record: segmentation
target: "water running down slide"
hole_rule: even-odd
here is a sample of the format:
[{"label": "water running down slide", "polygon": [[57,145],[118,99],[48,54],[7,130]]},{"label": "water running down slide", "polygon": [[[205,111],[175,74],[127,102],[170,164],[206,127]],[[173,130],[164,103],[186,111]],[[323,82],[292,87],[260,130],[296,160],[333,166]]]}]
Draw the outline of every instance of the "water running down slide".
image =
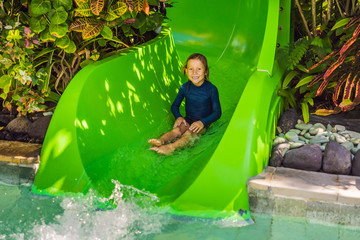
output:
[{"label": "water running down slide", "polygon": [[[85,193],[91,189],[108,198],[114,188],[112,180],[157,194],[161,204],[169,204],[174,212],[194,216],[214,217],[227,216],[240,210],[248,210],[246,187],[247,179],[261,172],[266,165],[277,120],[282,104],[276,93],[281,81],[282,73],[275,61],[276,44],[286,45],[289,41],[290,17],[290,2],[285,0],[233,0],[220,3],[215,0],[200,1],[181,0],[168,10],[170,30],[166,25],[157,38],[143,45],[129,49],[117,55],[88,66],[76,75],[61,98],[50,124],[43,146],[40,165],[33,187],[34,193],[58,195],[66,192]],[[214,123],[203,137],[191,147],[166,157],[148,150],[148,139],[159,136],[172,127],[174,119],[170,111],[170,106],[176,95],[178,88],[187,80],[180,73],[181,64],[189,54],[199,52],[207,56],[210,67],[210,80],[218,87],[223,113],[221,119]],[[250,217],[245,213],[244,218]]]}]

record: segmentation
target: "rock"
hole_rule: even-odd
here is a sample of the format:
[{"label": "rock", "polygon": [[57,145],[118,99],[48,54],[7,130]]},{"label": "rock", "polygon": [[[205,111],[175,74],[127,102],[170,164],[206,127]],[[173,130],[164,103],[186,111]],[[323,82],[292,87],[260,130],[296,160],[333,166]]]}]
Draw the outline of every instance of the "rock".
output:
[{"label": "rock", "polygon": [[298,116],[296,110],[292,108],[291,108],[287,110],[281,115],[281,116],[278,122],[278,126],[282,129],[283,132],[287,132],[291,129],[295,128],[295,126],[297,122]]},{"label": "rock", "polygon": [[343,143],[347,141],[345,137],[340,135],[336,133],[333,133],[334,137],[335,135],[335,140],[339,143]]},{"label": "rock", "polygon": [[282,163],[283,159],[283,157],[280,151],[279,150],[277,151],[273,151],[269,160],[269,166],[278,167],[280,167]]},{"label": "rock", "polygon": [[36,120],[31,124],[29,132],[29,136],[33,138],[37,138],[43,140],[45,137],[46,132],[52,116],[45,116]]},{"label": "rock", "polygon": [[300,141],[296,142],[290,143],[290,149],[293,149],[298,148],[304,146],[305,142],[301,142]]},{"label": "rock", "polygon": [[337,130],[336,131],[340,132],[341,131],[345,131],[346,130],[345,126],[341,125],[335,125],[335,127],[333,127]]},{"label": "rock", "polygon": [[309,143],[317,143],[322,144],[320,143],[325,143],[329,142],[329,138],[324,136],[317,136],[313,137],[312,139],[310,139]]},{"label": "rock", "polygon": [[310,133],[306,133],[305,135],[304,133],[304,137],[308,139],[311,139],[312,137]]},{"label": "rock", "polygon": [[319,135],[324,133],[325,131],[326,130],[320,127],[314,127],[313,125],[313,127],[309,129],[309,133],[313,135]]},{"label": "rock", "polygon": [[288,151],[285,155],[283,161],[283,165],[286,167],[304,170],[314,171],[318,171],[321,169],[322,161],[322,152],[320,148],[317,144],[309,144],[302,147]]},{"label": "rock", "polygon": [[9,124],[4,128],[10,132],[19,133],[28,133],[31,125],[32,124],[30,120],[23,116],[19,116],[21,117],[18,117],[9,122]]},{"label": "rock", "polygon": [[345,147],[346,149],[351,150],[353,147],[354,149],[354,144],[351,142],[348,141],[341,144],[341,145]]},{"label": "rock", "polygon": [[297,141],[299,139],[298,135],[294,132],[289,132],[291,131],[287,132],[285,135],[285,138],[290,141]]},{"label": "rock", "polygon": [[5,126],[9,124],[12,120],[16,118],[16,116],[7,114],[0,114],[0,126]]},{"label": "rock", "polygon": [[320,128],[324,130],[326,130],[326,127],[321,123],[316,123],[311,127],[316,128]]},{"label": "rock", "polygon": [[329,140],[332,141],[336,141],[336,138],[334,134],[332,134],[329,136]]},{"label": "rock", "polygon": [[301,130],[308,130],[314,125],[311,124],[307,124],[299,123],[295,125],[295,128]]},{"label": "rock", "polygon": [[355,148],[352,148],[350,149],[351,153],[355,155],[359,150],[360,149],[353,147]]},{"label": "rock", "polygon": [[347,130],[346,132],[351,136],[349,137],[356,139],[360,139],[360,133],[352,131]]},{"label": "rock", "polygon": [[326,131],[330,132],[334,129],[333,128],[330,124],[327,124]]},{"label": "rock", "polygon": [[359,151],[355,154],[352,165],[351,174],[356,176],[360,176],[360,151]]},{"label": "rock", "polygon": [[291,129],[287,132],[293,132],[297,134],[298,136],[301,132],[301,131],[297,129]]},{"label": "rock", "polygon": [[277,144],[285,143],[287,140],[285,138],[281,137],[276,137],[274,140],[274,145],[279,145]]},{"label": "rock", "polygon": [[283,159],[283,157],[290,147],[290,144],[288,143],[281,143],[281,144],[274,146],[271,156],[269,160],[269,165],[274,167],[278,167],[281,166]]},{"label": "rock", "polygon": [[300,136],[299,135],[299,140],[305,142],[305,143],[309,140],[305,138],[306,137]]},{"label": "rock", "polygon": [[354,138],[350,139],[351,142],[357,145],[360,143],[360,138]]},{"label": "rock", "polygon": [[343,146],[341,146],[338,142],[334,141],[330,141],[327,145],[324,152],[323,165],[323,171],[327,173],[342,174],[346,175],[350,173],[351,169],[351,152]]},{"label": "rock", "polygon": [[306,130],[302,130],[300,134],[300,135],[304,136],[308,131],[309,130],[304,129]]}]

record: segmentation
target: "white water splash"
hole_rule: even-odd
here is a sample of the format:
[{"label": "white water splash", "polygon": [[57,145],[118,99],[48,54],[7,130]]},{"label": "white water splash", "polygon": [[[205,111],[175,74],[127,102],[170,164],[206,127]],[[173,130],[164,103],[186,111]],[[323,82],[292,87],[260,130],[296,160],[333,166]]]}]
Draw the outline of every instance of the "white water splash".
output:
[{"label": "white water splash", "polygon": [[[43,222],[43,224],[35,225],[31,232],[31,239],[54,239],[58,240],[89,239],[124,239],[128,240],[135,239],[141,239],[147,235],[161,232],[162,225],[168,221],[164,214],[159,212],[154,213],[155,205],[158,200],[156,196],[132,187],[121,185],[118,181],[113,181],[115,188],[111,196],[106,199],[101,199],[90,193],[81,198],[64,198],[61,205],[64,210],[63,214],[56,216],[56,223],[47,224]],[[115,204],[117,208],[106,210],[100,210],[96,206],[101,202],[106,202],[112,200]],[[126,194],[126,200],[122,197]]]}]

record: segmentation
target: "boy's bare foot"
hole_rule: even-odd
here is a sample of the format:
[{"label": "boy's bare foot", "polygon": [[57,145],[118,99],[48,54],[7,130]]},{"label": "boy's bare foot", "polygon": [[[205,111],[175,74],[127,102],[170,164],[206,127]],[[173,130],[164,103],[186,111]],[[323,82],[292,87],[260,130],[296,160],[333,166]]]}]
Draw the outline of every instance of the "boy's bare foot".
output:
[{"label": "boy's bare foot", "polygon": [[162,142],[160,140],[156,139],[149,139],[151,140],[147,140],[149,141],[147,142],[153,146],[157,146],[158,147],[162,145]]},{"label": "boy's bare foot", "polygon": [[164,155],[168,155],[172,153],[175,149],[175,148],[170,145],[164,145],[157,147],[158,146],[151,147],[150,150],[152,150]]}]

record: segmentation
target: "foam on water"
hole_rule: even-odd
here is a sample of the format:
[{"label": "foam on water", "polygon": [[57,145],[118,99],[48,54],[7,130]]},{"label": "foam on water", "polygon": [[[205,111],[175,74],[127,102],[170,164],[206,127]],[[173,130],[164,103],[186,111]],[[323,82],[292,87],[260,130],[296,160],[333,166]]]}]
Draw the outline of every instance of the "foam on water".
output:
[{"label": "foam on water", "polygon": [[243,226],[249,223],[245,221],[241,222],[231,219],[222,219],[216,220],[195,218],[183,216],[176,216],[169,214],[168,207],[157,207],[158,198],[153,194],[128,186],[123,185],[114,180],[115,187],[110,197],[106,198],[99,197],[92,191],[85,195],[56,197],[43,196],[31,194],[28,188],[20,188],[16,186],[8,186],[0,185],[0,194],[7,198],[0,198],[0,203],[13,202],[15,205],[3,206],[0,210],[0,239],[17,239],[43,240],[54,239],[58,240],[87,239],[123,239],[127,240],[138,239],[152,239],[160,237],[168,237],[175,231],[177,236],[183,227],[186,232],[194,226],[201,226],[201,229],[226,228]]}]

